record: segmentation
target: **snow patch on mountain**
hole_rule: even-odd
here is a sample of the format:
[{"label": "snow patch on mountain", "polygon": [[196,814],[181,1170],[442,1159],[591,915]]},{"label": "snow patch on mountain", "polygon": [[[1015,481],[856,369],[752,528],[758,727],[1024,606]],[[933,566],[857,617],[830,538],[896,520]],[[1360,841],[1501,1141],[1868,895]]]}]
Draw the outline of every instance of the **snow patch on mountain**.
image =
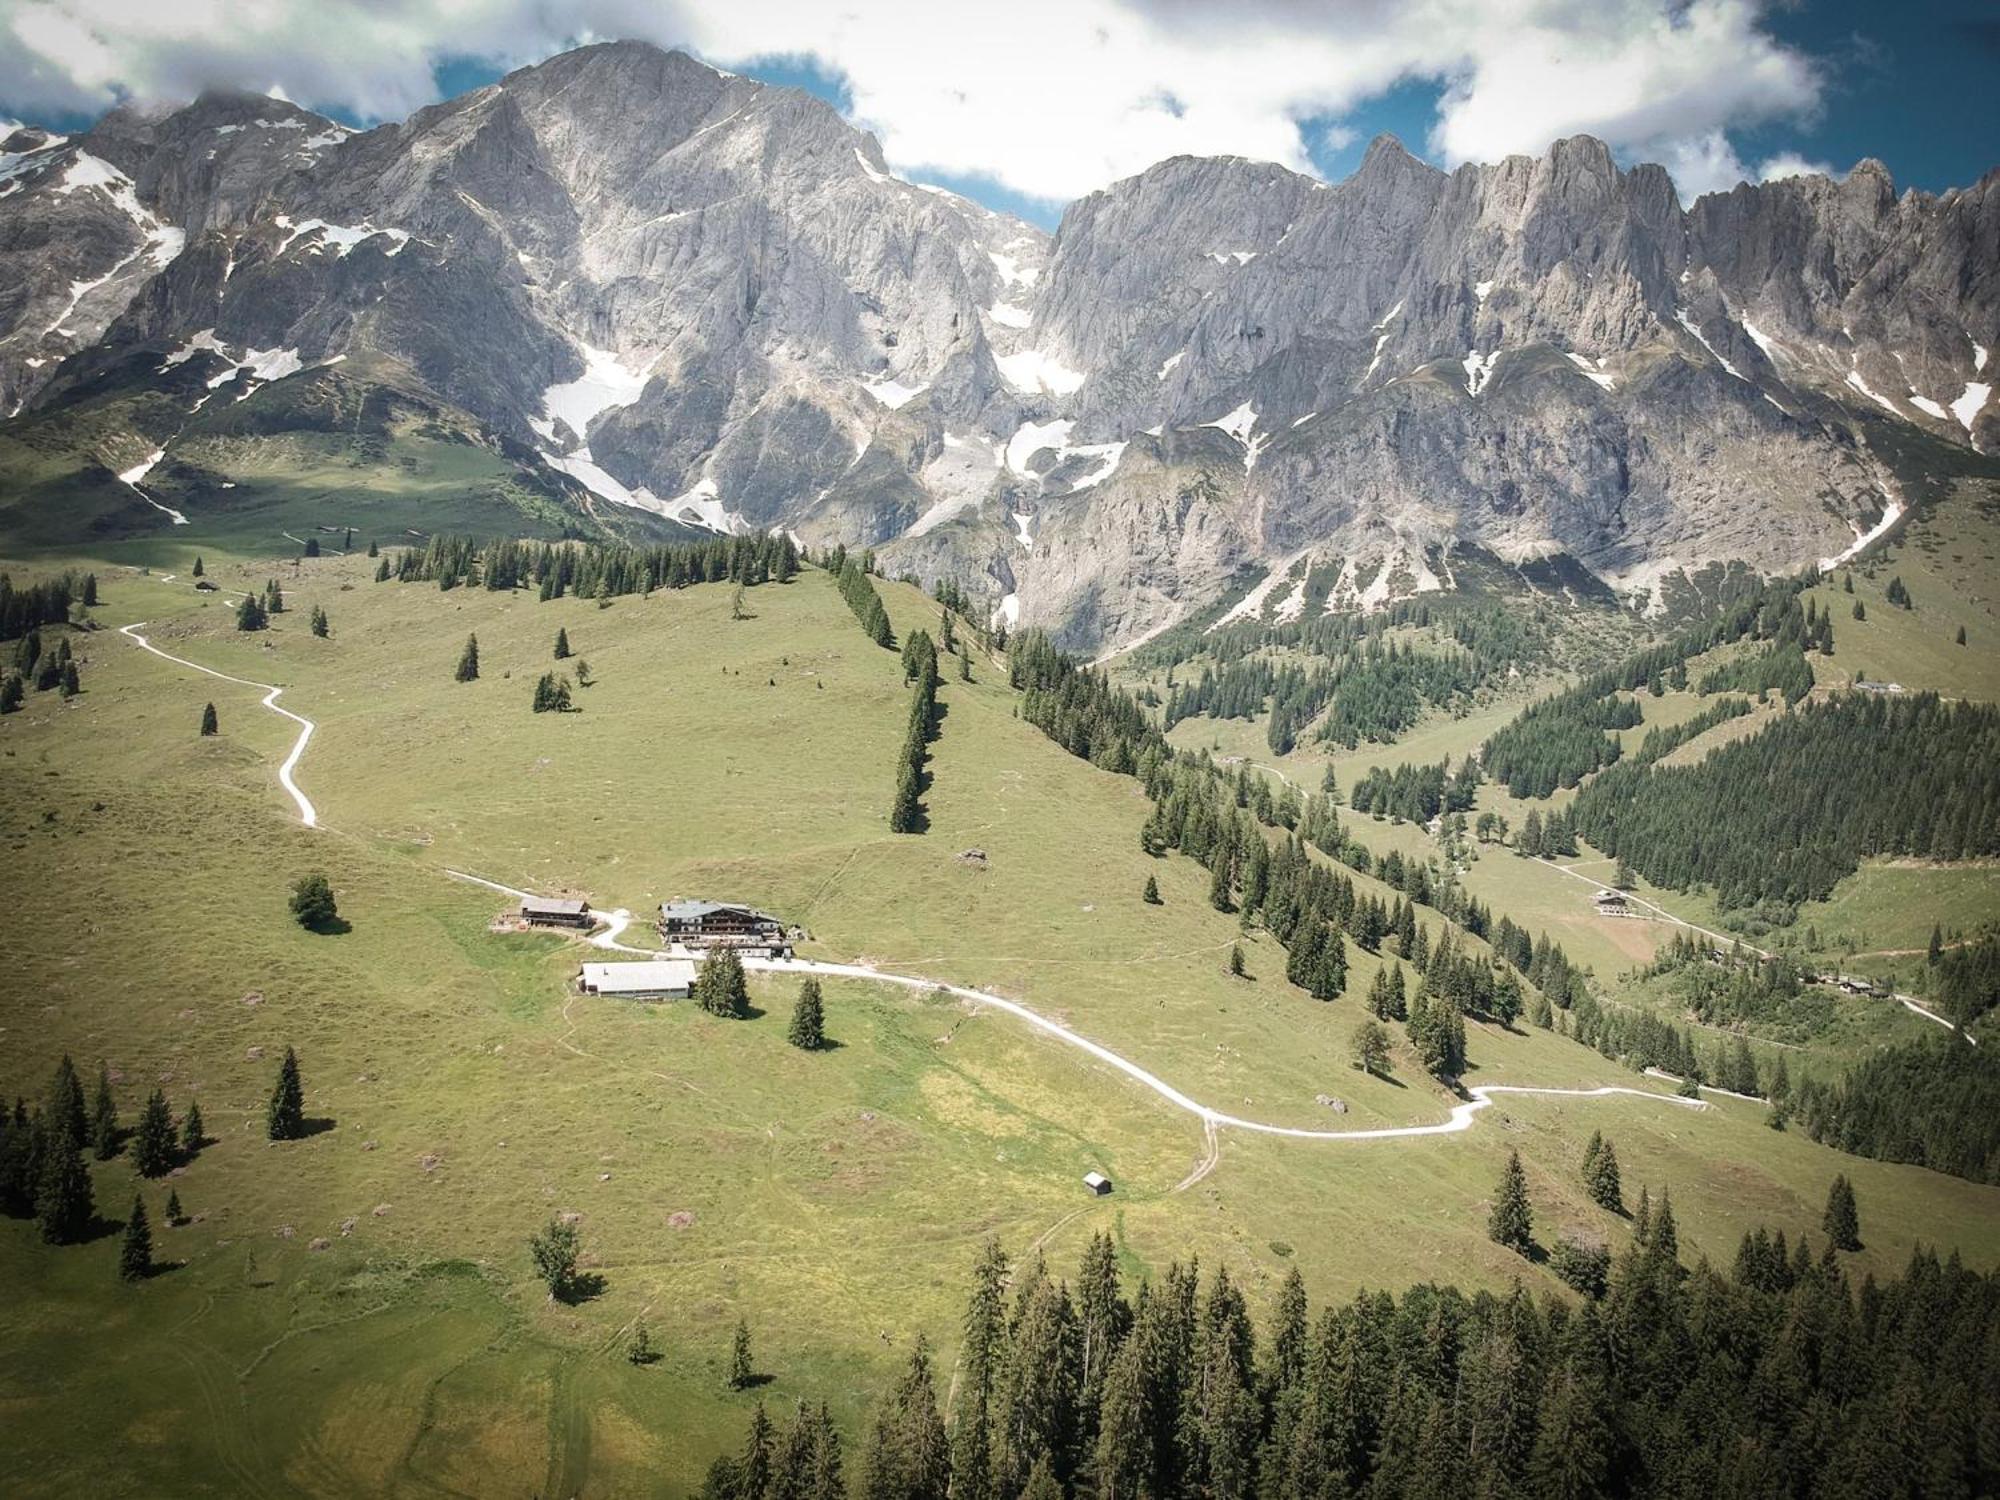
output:
[{"label": "snow patch on mountain", "polygon": [[1870,388],[1858,370],[1849,370],[1844,382],[1862,395],[1876,402],[1893,415],[1901,417],[1902,413],[1892,400]]},{"label": "snow patch on mountain", "polygon": [[1246,471],[1254,468],[1259,454],[1268,438],[1254,434],[1254,430],[1258,421],[1258,415],[1252,403],[1248,400],[1221,418],[1200,425],[1221,430],[1245,447],[1244,464]]},{"label": "snow patch on mountain", "polygon": [[1834,557],[1820,558],[1818,566],[1822,573],[1829,572],[1856,556],[1889,531],[1904,514],[1905,509],[1900,500],[1892,499],[1887,503],[1879,520],[1865,532],[1855,527],[1856,541]]},{"label": "snow patch on mountain", "polygon": [[272,222],[289,232],[275,253],[282,256],[294,243],[311,236],[318,235],[318,245],[308,248],[331,249],[337,257],[344,257],[357,245],[376,236],[386,236],[394,242],[384,253],[389,256],[399,254],[412,237],[405,231],[391,228],[379,229],[371,225],[349,226],[334,224],[314,217],[295,222],[281,213]]},{"label": "snow patch on mountain", "polygon": [[879,403],[892,410],[899,409],[927,389],[928,383],[908,385],[889,377],[882,377],[865,383],[863,389]]},{"label": "snow patch on mountain", "polygon": [[[1990,383],[1968,382],[1959,398],[1951,404],[1951,412],[1970,434],[1974,420],[1983,409],[1992,395],[1993,387]],[[1984,362],[1982,358],[1977,365],[1982,368]]]},{"label": "snow patch on mountain", "polygon": [[1475,350],[1469,352],[1461,363],[1466,377],[1466,389],[1470,396],[1477,397],[1492,375],[1499,351],[1487,355]]},{"label": "snow patch on mountain", "polygon": [[1607,391],[1616,390],[1616,379],[1601,372],[1601,360],[1593,361],[1587,357],[1574,352],[1568,352],[1566,358],[1586,377]]},{"label": "snow patch on mountain", "polygon": [[996,301],[987,311],[987,316],[995,323],[1001,326],[1018,329],[1024,329],[1030,326],[1034,317],[1030,310],[1002,301]]},{"label": "snow patch on mountain", "polygon": [[1001,251],[988,250],[987,254],[1003,282],[1009,285],[1029,289],[1035,286],[1041,274],[1038,268],[1022,265],[1020,258]]},{"label": "snow patch on mountain", "polygon": [[1038,350],[1029,349],[1008,356],[995,356],[995,363],[1004,380],[1016,390],[1024,394],[1042,394],[1065,395],[1073,393],[1084,384],[1085,375],[1063,365],[1059,360]]},{"label": "snow patch on mountain", "polygon": [[576,380],[547,387],[542,396],[544,418],[529,423],[545,440],[553,443],[555,422],[562,421],[581,439],[586,435],[590,422],[606,411],[629,406],[639,399],[648,381],[652,361],[635,368],[624,365],[617,354],[585,344],[578,345],[585,364],[585,373]]},{"label": "snow patch on mountain", "polygon": [[1736,378],[1747,382],[1748,378],[1730,361],[1718,351],[1714,347],[1689,317],[1685,309],[1676,309],[1675,318],[1681,325],[1721,366],[1726,372]]},{"label": "snow patch on mountain", "polygon": [[1949,414],[1942,405],[1917,393],[1913,386],[1908,399],[1910,405],[1940,420],[1949,420]]}]

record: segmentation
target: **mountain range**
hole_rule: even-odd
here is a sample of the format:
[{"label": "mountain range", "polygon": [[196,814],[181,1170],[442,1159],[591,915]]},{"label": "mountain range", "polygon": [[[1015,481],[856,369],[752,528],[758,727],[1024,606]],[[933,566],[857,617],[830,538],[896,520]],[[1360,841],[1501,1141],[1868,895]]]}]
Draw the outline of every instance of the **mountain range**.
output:
[{"label": "mountain range", "polygon": [[1846,555],[1959,474],[2000,475],[1992,351],[2000,346],[2000,169],[1961,191],[1899,194],[1880,164],[1740,187],[1684,205],[1660,166],[1619,167],[1599,140],[1560,140],[1544,155],[1438,171],[1383,136],[1339,185],[1243,158],[1174,158],[1071,204],[1054,234],[890,172],[874,139],[819,100],[638,43],[570,51],[396,123],[356,132],[275,98],[215,92],[176,109],[118,109],[75,139],[17,126],[0,141],[0,514],[101,535],[147,532],[230,512],[255,486],[232,465],[289,434],[368,435],[379,456],[411,432],[478,452],[505,488],[578,529],[785,528],[807,543],[874,547],[885,570],[959,581],[1009,624],[1037,623],[1074,647],[1106,648],[1224,605],[1281,619],[1454,587],[1467,567],[1591,579],[1640,608],[1710,563],[1779,572]]}]

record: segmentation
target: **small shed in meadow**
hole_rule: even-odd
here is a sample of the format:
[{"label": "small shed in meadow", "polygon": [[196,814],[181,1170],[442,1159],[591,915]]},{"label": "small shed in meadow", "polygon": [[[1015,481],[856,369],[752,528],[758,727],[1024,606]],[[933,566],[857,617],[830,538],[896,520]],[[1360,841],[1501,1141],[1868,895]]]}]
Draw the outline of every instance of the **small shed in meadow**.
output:
[{"label": "small shed in meadow", "polygon": [[1111,1193],[1113,1185],[1110,1179],[1100,1172],[1093,1170],[1084,1174],[1083,1183],[1094,1195],[1103,1196]]}]

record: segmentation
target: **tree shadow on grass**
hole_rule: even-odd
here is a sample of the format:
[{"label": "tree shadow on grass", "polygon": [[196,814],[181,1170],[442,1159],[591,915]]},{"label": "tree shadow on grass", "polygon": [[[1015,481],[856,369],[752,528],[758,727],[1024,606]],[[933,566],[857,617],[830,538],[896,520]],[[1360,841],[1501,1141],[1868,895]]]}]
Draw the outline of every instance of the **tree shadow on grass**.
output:
[{"label": "tree shadow on grass", "polygon": [[298,1135],[293,1139],[304,1139],[330,1132],[336,1128],[336,1121],[330,1117],[307,1117],[301,1121]]},{"label": "tree shadow on grass", "polygon": [[757,1372],[746,1376],[741,1382],[735,1383],[735,1388],[741,1390],[748,1390],[757,1389],[774,1383],[776,1377],[772,1374]]},{"label": "tree shadow on grass", "polygon": [[353,931],[352,925],[347,919],[336,916],[325,920],[303,925],[307,931],[320,936],[343,936]]},{"label": "tree shadow on grass", "polygon": [[555,1300],[567,1306],[575,1306],[595,1300],[605,1292],[608,1283],[603,1275],[594,1271],[583,1271],[575,1274],[561,1291],[555,1294]]}]

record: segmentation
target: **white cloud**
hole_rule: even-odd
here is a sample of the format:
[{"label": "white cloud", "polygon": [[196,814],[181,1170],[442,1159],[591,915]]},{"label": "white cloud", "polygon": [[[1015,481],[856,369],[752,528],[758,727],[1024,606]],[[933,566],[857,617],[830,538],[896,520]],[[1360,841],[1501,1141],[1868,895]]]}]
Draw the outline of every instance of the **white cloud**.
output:
[{"label": "white cloud", "polygon": [[1788,178],[1811,175],[1822,175],[1838,181],[1846,174],[1835,170],[1828,162],[1808,160],[1796,152],[1782,152],[1759,163],[1757,167],[1757,177],[1760,182],[1768,182]]},{"label": "white cloud", "polygon": [[1429,145],[1448,164],[1542,150],[1557,136],[1590,131],[1628,157],[1647,147],[1698,161],[1731,125],[1810,114],[1821,87],[1813,65],[1762,30],[1760,0],[1253,0],[1222,8],[1189,0],[1016,0],[1006,5],[941,5],[932,0],[873,0],[862,6],[811,0],[571,0],[403,0],[18,0],[0,23],[0,102],[23,113],[100,108],[122,97],[178,98],[212,83],[285,91],[293,100],[373,118],[397,118],[436,97],[430,69],[439,58],[470,55],[520,65],[590,38],[627,37],[688,46],[725,67],[781,55],[807,56],[848,82],[856,120],[879,133],[888,159],[901,171],[985,176],[1027,195],[1063,201],[1177,153],[1230,153],[1308,167],[1303,120],[1323,120],[1337,142],[1356,106],[1402,79],[1435,79],[1447,86]]}]

